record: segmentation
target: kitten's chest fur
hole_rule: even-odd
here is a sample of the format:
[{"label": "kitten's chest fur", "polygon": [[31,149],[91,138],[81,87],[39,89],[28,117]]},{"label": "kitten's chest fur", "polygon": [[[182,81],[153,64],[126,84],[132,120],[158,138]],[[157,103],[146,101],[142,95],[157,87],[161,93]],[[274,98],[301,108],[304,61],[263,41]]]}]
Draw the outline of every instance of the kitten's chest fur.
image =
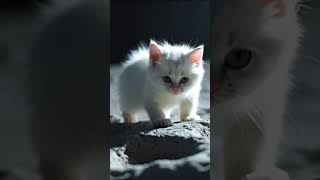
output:
[{"label": "kitten's chest fur", "polygon": [[[161,107],[165,109],[169,109],[176,105],[179,105],[182,101],[186,99],[186,95],[183,94],[179,95],[175,95],[165,92],[159,91],[161,92],[150,91],[150,88],[149,91],[147,90],[145,90],[146,96],[144,97],[144,101],[150,100],[151,99]],[[145,88],[149,88],[151,87],[147,85],[146,84]]]}]

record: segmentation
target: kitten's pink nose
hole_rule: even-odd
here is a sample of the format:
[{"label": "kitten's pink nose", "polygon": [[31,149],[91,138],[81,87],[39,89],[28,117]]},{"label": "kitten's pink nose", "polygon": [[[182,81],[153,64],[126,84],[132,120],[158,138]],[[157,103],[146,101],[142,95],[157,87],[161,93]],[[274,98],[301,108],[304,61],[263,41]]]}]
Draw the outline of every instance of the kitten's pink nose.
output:
[{"label": "kitten's pink nose", "polygon": [[178,85],[172,85],[171,90],[172,88],[173,94],[177,94],[180,90],[182,88]]}]

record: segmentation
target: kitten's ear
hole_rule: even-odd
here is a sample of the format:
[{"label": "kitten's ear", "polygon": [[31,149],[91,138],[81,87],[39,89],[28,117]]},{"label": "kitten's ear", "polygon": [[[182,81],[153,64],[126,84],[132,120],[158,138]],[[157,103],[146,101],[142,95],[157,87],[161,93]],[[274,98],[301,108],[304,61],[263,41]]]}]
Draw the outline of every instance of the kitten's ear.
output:
[{"label": "kitten's ear", "polygon": [[189,53],[187,57],[188,57],[188,59],[192,62],[190,63],[194,64],[198,65],[202,63],[203,56],[204,50],[204,46],[202,45],[197,47]]},{"label": "kitten's ear", "polygon": [[272,17],[279,18],[283,17],[287,14],[288,8],[292,8],[288,6],[296,7],[295,6],[297,0],[260,0],[263,4],[263,5],[267,7],[272,8],[273,13]]},{"label": "kitten's ear", "polygon": [[150,39],[149,52],[150,59],[154,65],[155,64],[158,62],[159,62],[163,55],[163,51],[160,45],[158,45],[155,41],[151,40]]}]

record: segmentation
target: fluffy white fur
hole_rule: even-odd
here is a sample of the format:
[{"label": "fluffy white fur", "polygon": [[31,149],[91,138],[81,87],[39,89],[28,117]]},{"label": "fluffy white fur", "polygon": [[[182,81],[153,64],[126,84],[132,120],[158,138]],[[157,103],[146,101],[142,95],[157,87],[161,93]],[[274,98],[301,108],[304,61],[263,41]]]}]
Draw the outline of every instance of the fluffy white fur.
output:
[{"label": "fluffy white fur", "polygon": [[[202,58],[203,52],[203,46],[193,48],[187,45],[172,45],[166,42],[159,45],[155,41],[151,41],[149,47],[141,46],[136,50],[132,51],[123,67],[123,71],[119,79],[119,87],[120,107],[123,113],[124,118],[126,122],[136,122],[136,113],[146,110],[150,118],[153,123],[157,122],[158,123],[162,120],[166,120],[166,122],[162,122],[163,126],[168,126],[171,124],[170,115],[172,108],[176,105],[180,105],[180,112],[181,120],[190,120],[199,119],[197,112],[198,100],[201,87],[201,83],[204,73]],[[180,88],[177,94],[174,94],[172,90],[172,84],[179,84]],[[192,63],[192,55],[195,55],[198,54],[198,60],[199,64]],[[179,81],[184,77],[190,78],[187,84],[180,84]],[[173,83],[166,83],[163,79],[164,76],[169,76]],[[159,60],[153,60],[152,57],[153,54],[160,56]]]},{"label": "fluffy white fur", "polygon": [[[223,152],[218,153],[223,154],[220,169],[226,180],[238,180],[242,179],[253,180],[263,179],[270,180],[285,180],[290,179],[286,173],[276,167],[277,148],[281,134],[281,127],[287,92],[290,85],[290,69],[294,59],[300,33],[296,10],[296,2],[289,0],[275,0],[274,3],[282,3],[284,9],[279,9],[276,5],[263,0],[245,0],[241,1],[233,0],[215,0],[213,27],[213,49],[212,53],[213,61],[213,77],[214,119],[217,123],[222,139]],[[225,65],[225,58],[233,48],[249,49],[252,53],[252,60],[248,66],[240,70],[228,69]],[[279,15],[279,10],[284,11]]]}]

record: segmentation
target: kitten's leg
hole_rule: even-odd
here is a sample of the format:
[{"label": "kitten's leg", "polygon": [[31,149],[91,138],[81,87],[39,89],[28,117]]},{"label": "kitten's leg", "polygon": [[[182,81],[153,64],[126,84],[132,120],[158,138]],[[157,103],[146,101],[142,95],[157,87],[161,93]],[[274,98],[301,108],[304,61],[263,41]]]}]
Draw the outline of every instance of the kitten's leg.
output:
[{"label": "kitten's leg", "polygon": [[134,113],[123,112],[122,115],[125,123],[135,123],[136,122],[136,118]]},{"label": "kitten's leg", "polygon": [[270,140],[266,140],[268,141],[262,146],[263,151],[259,157],[258,161],[255,166],[255,170],[251,173],[247,175],[246,176],[245,180],[288,180],[290,179],[287,173],[287,172],[276,167],[275,163],[276,151],[275,145],[268,142]]},{"label": "kitten's leg", "polygon": [[164,112],[166,119],[170,119],[171,115],[171,108],[170,110],[166,109],[168,110],[164,110]]},{"label": "kitten's leg", "polygon": [[227,180],[240,180],[253,170],[252,165],[254,164],[257,150],[262,139],[261,133],[254,123],[245,119],[239,119],[240,123],[239,124],[235,123],[229,126],[224,130],[222,140],[223,169],[224,179]]},{"label": "kitten's leg", "polygon": [[151,102],[146,102],[145,104],[145,108],[148,114],[150,119],[152,122],[154,127],[157,128],[161,128],[168,127],[173,125],[171,120],[168,118],[166,118],[166,115],[162,109],[162,108],[159,107],[157,103]]},{"label": "kitten's leg", "polygon": [[199,120],[201,119],[199,115],[197,115],[198,100],[199,96],[199,92],[197,92],[191,97],[189,97],[182,101],[180,105],[180,117],[181,121],[186,121]]},{"label": "kitten's leg", "polygon": [[[276,155],[276,153],[272,152],[267,152],[264,150],[259,158],[259,161],[256,163],[255,170],[251,173],[247,175],[246,174],[245,180],[288,180],[290,179],[287,173],[287,172],[276,167],[275,162],[270,163],[272,159],[275,159]],[[269,150],[273,149],[275,148],[269,146],[275,146],[273,145],[269,145],[271,144],[267,143],[265,145],[264,143],[263,149],[269,149]]]},{"label": "kitten's leg", "polygon": [[264,136],[264,141],[261,147],[261,150],[255,164],[255,170],[250,174],[246,176],[246,180],[258,180],[262,179],[269,180],[289,180],[289,178],[288,174],[284,171],[276,167],[276,160],[278,149],[279,142],[281,131],[281,125],[282,117],[279,113],[279,115],[271,117],[269,117],[265,120],[266,124],[266,128]]}]

